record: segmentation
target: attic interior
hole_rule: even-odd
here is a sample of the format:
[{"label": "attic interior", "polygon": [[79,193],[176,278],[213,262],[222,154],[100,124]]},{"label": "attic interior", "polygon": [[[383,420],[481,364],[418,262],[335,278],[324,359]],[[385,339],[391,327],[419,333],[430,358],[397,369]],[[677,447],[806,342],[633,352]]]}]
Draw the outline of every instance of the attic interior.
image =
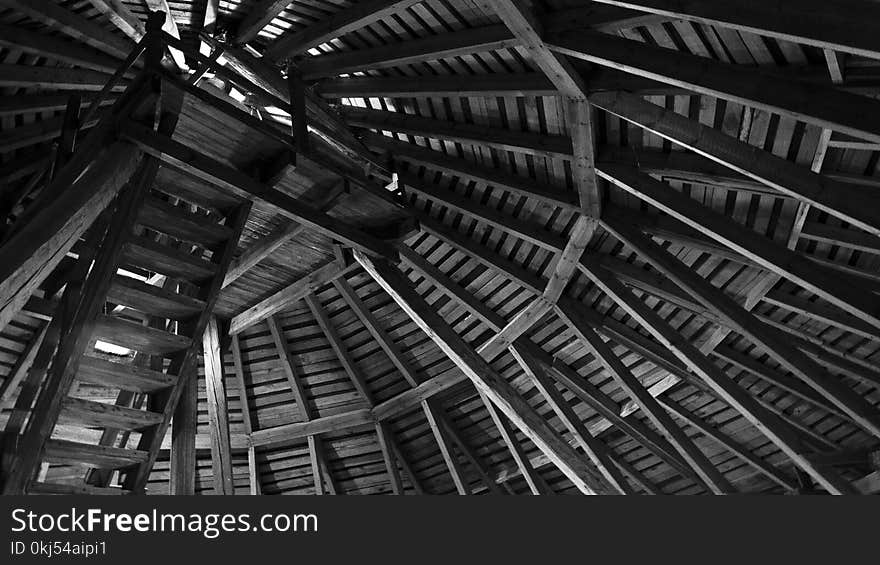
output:
[{"label": "attic interior", "polygon": [[878,494],[880,488],[880,4],[866,0],[627,0],[0,0],[0,428],[3,432],[2,491],[12,494]]}]

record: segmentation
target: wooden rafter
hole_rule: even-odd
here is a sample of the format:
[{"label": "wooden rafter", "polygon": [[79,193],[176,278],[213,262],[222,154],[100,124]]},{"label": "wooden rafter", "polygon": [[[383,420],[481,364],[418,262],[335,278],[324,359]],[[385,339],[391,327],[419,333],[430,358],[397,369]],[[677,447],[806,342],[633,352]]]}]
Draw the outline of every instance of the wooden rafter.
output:
[{"label": "wooden rafter", "polygon": [[[285,374],[296,401],[301,421],[308,423],[314,419],[314,413],[309,403],[302,381],[300,372],[293,359],[281,326],[274,316],[269,316],[267,322]],[[316,494],[324,494],[326,487],[331,494],[336,494],[335,482],[328,468],[321,438],[312,433],[306,436]]]},{"label": "wooden rafter", "polygon": [[472,347],[461,339],[424,301],[419,295],[413,292],[403,276],[386,264],[376,263],[359,252],[354,255],[358,261],[407,313],[459,367],[496,405],[510,420],[546,454],[575,485],[583,493],[609,492],[603,480],[588,466],[584,463],[573,449],[564,441],[555,432],[486,362]]},{"label": "wooden rafter", "polygon": [[696,0],[597,0],[598,3],[641,11],[675,19],[684,19],[705,24],[723,26],[822,48],[853,53],[872,58],[880,58],[880,48],[875,31],[870,24],[878,14],[876,4],[869,1],[849,2],[849,9],[843,10],[820,0],[809,0],[790,5],[759,3],[743,0],[728,1],[721,5],[714,5]]}]

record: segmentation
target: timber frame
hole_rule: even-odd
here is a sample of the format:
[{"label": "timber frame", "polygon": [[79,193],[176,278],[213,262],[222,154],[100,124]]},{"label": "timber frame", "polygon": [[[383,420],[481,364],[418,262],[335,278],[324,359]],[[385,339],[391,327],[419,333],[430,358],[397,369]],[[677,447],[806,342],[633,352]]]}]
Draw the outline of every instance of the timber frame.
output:
[{"label": "timber frame", "polygon": [[163,0],[144,0],[143,14],[120,1],[89,0],[84,10],[47,0],[0,0],[0,158],[0,383],[3,493],[399,494],[584,494],[879,493],[880,431],[880,8],[868,0],[757,2],[749,1],[597,0],[573,9],[558,1],[362,0],[349,7],[271,0],[180,3],[196,13],[184,19]]}]

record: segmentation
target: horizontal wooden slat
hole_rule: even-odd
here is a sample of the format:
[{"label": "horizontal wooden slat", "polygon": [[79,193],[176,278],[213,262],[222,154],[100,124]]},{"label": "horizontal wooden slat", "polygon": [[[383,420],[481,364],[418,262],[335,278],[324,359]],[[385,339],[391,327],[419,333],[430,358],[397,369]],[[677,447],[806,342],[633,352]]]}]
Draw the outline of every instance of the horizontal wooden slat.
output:
[{"label": "horizontal wooden slat", "polygon": [[108,301],[129,307],[147,314],[177,320],[184,320],[197,314],[204,309],[204,302],[195,298],[184,295],[128,277],[116,276],[108,293]]},{"label": "horizontal wooden slat", "polygon": [[147,453],[142,451],[104,446],[86,444],[55,439],[51,439],[46,442],[44,453],[44,460],[55,464],[81,464],[99,468],[118,469],[132,466],[147,460]]},{"label": "horizontal wooden slat", "polygon": [[98,339],[119,346],[150,354],[167,355],[183,350],[190,346],[192,340],[187,337],[174,334],[108,315],[100,315],[96,321],[93,335]]},{"label": "horizontal wooden slat", "polygon": [[121,263],[134,265],[153,272],[187,280],[193,282],[198,282],[210,278],[216,271],[215,265],[186,253],[176,250],[143,237],[135,237],[125,244]]},{"label": "horizontal wooden slat", "polygon": [[91,427],[108,428],[122,430],[137,430],[157,424],[162,420],[162,414],[104,403],[75,398],[66,398],[63,403],[62,411],[59,419],[60,423],[75,424]]},{"label": "horizontal wooden slat", "polygon": [[35,482],[28,488],[28,494],[61,495],[125,495],[130,494],[130,491],[120,488],[112,487],[98,487],[86,484],[72,484],[45,482]]},{"label": "horizontal wooden slat", "polygon": [[90,383],[134,392],[147,393],[154,392],[169,387],[174,384],[175,378],[164,373],[130,364],[118,363],[95,357],[85,356],[81,361],[77,378],[82,381]]},{"label": "horizontal wooden slat", "polygon": [[231,229],[206,216],[200,216],[189,212],[182,208],[155,198],[148,198],[141,209],[138,222],[150,228],[186,241],[211,245],[225,241],[231,236]]}]

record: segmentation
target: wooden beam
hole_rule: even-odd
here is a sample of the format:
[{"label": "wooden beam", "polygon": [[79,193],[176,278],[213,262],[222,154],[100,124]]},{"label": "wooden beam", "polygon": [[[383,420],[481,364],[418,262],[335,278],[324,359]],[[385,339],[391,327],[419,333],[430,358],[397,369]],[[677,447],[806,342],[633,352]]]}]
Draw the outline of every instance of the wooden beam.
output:
[{"label": "wooden beam", "polygon": [[212,315],[203,336],[203,347],[204,365],[211,446],[214,492],[219,495],[235,495],[232,472],[229,424],[226,393],[224,382],[224,368],[222,356],[218,323],[216,317]]},{"label": "wooden beam", "polygon": [[185,376],[186,380],[175,410],[171,425],[170,468],[170,492],[175,495],[195,495],[195,479],[197,463],[196,440],[198,416],[198,379],[196,374]]},{"label": "wooden beam", "polygon": [[874,59],[880,59],[880,42],[870,23],[880,16],[880,12],[875,3],[869,1],[847,0],[846,7],[830,5],[820,0],[807,0],[789,5],[735,0],[716,5],[708,4],[699,0],[596,0],[599,3],[651,13],[674,19],[684,19],[712,26],[727,27],[756,34],[814,46],[819,48],[847,52]]},{"label": "wooden beam", "polygon": [[696,272],[642,234],[638,229],[623,222],[603,221],[602,226],[613,235],[639,253],[645,260],[701,303],[706,308],[720,316],[727,326],[733,328],[768,353],[785,368],[825,397],[855,422],[874,435],[880,438],[880,417],[875,408],[849,387],[799,350],[784,336],[759,320],[722,291],[714,287]]},{"label": "wooden beam", "polygon": [[763,407],[748,393],[730,380],[704,355],[693,345],[670,326],[655,312],[633,294],[620,282],[598,265],[585,265],[584,271],[590,279],[625,311],[643,326],[658,341],[667,348],[716,393],[763,433],[799,466],[807,472],[828,491],[835,494],[852,493],[852,486],[834,471],[814,464],[809,458],[809,449],[804,446],[799,438],[776,416]]},{"label": "wooden beam", "polygon": [[557,434],[511,386],[496,373],[477,352],[452,330],[444,320],[425,303],[423,298],[414,291],[406,278],[387,264],[374,262],[362,253],[356,251],[355,256],[357,260],[395,301],[438,346],[496,405],[514,424],[557,464],[562,472],[584,493],[610,492],[601,477],[585,464],[571,447],[562,439]]},{"label": "wooden beam", "polygon": [[556,313],[566,324],[612,377],[640,407],[642,411],[672,444],[698,475],[713,494],[726,494],[735,492],[732,486],[720,471],[715,467],[660,405],[657,400],[619,359],[612,350],[577,312],[557,306]]},{"label": "wooden beam", "polygon": [[420,0],[366,0],[354,6],[340,10],[328,18],[306,26],[298,30],[288,31],[281,35],[266,51],[265,55],[268,59],[277,61],[304,52],[310,48],[317,46],[391,16],[417,3]]},{"label": "wooden beam", "polygon": [[[264,259],[269,256],[289,241],[293,239],[306,228],[297,222],[291,222],[280,227],[253,244],[234,260],[224,280],[223,287],[229,286]],[[339,196],[344,193],[343,183],[332,181],[332,185],[324,183],[317,184],[308,191],[318,193],[322,196],[314,203],[319,212],[326,212],[334,207]]]},{"label": "wooden beam", "polygon": [[[313,410],[309,405],[299,371],[296,367],[281,325],[273,315],[266,320],[268,325],[285,373],[294,396],[301,420],[306,423],[311,422],[314,418]],[[320,438],[313,433],[306,436],[315,484],[316,494],[324,494],[325,480],[327,489],[334,495],[336,490],[334,481],[328,470],[324,452]]]},{"label": "wooden beam", "polygon": [[[553,378],[568,388],[578,397],[608,419],[601,421],[590,427],[593,436],[610,427],[609,420],[657,455],[686,477],[692,475],[688,466],[676,453],[674,448],[658,435],[636,420],[626,420],[621,417],[616,403],[566,365],[559,363],[538,347],[531,344],[526,340],[520,339],[515,342],[520,353],[534,359],[548,370]],[[445,275],[433,265],[415,253],[402,249],[401,254],[405,261],[414,267],[436,286],[461,304],[471,313],[499,333],[510,324]],[[459,375],[448,373],[423,382],[412,394],[407,392],[380,404],[374,412],[380,418],[389,417],[418,405],[421,399],[437,393],[461,382]],[[566,299],[565,307],[574,310],[576,306]],[[577,306],[578,311],[589,312],[581,306]],[[550,461],[545,458],[541,462],[546,465]],[[522,283],[514,277],[515,282]],[[651,392],[655,393],[653,386]]]},{"label": "wooden beam", "polygon": [[[390,337],[379,325],[378,321],[356,294],[354,290],[343,277],[333,281],[334,286],[348,305],[352,309],[404,378],[413,387],[417,387],[421,380],[417,373],[403,357],[402,353]],[[481,470],[482,466],[475,456],[468,451],[465,444],[461,442],[466,456],[473,456],[474,464]],[[450,421],[450,434],[456,437],[458,436]],[[442,408],[438,408],[441,417],[445,418]],[[370,403],[371,408],[375,408],[375,404],[371,398]],[[491,403],[486,403],[487,409],[492,410]],[[494,483],[489,489],[495,489]]]},{"label": "wooden beam", "polygon": [[0,385],[0,406],[4,405],[7,399],[11,397],[13,393],[17,393],[19,387],[23,382],[34,362],[47,335],[50,322],[46,321],[38,325],[30,341],[26,344],[25,348],[19,355],[9,373]]},{"label": "wooden beam", "polygon": [[248,439],[248,461],[250,494],[259,495],[262,491],[256,455],[256,450],[253,444],[253,427],[247,393],[247,388],[245,380],[244,369],[241,353],[239,336],[234,334],[231,338],[231,347],[233,359],[233,364],[242,414],[244,431]]},{"label": "wooden beam", "polygon": [[[613,273],[624,283],[679,307],[699,315],[714,323],[728,332],[734,331],[735,327],[693,298],[692,294],[685,291],[668,279],[621,261],[602,257],[600,264]],[[802,381],[781,372],[772,370],[751,357],[739,353],[719,342],[711,346],[713,355],[746,371],[824,410],[848,419],[848,415]],[[795,341],[794,345],[806,352],[800,343]],[[760,318],[766,323],[766,318]]]},{"label": "wooden beam", "polygon": [[[636,213],[631,210],[613,204],[608,206],[605,215],[609,218],[616,218],[636,224],[646,233],[665,241],[683,246],[761,271],[766,271],[763,265],[731,248],[708,237],[700,230],[692,228],[670,215],[646,213]],[[880,278],[869,271],[856,268],[798,250],[791,250],[793,254],[827,272],[831,272],[842,280],[869,293],[877,294],[872,285],[880,280]],[[751,297],[746,300],[752,302],[761,298]],[[765,288],[769,284],[765,280],[760,287]]]},{"label": "wooden beam", "polygon": [[[519,0],[500,0],[482,3],[485,10],[494,10],[509,29],[521,42],[530,55],[532,60],[544,73],[566,99],[564,103],[572,150],[572,178],[579,195],[581,212],[588,217],[598,218],[601,213],[601,199],[595,174],[594,157],[594,134],[592,126],[592,111],[586,99],[588,92],[585,82],[568,60],[550,51],[544,42],[542,26],[526,3]],[[588,224],[594,230],[596,224]]]},{"label": "wooden beam", "polygon": [[[668,153],[646,148],[633,149],[606,146],[601,148],[597,161],[612,164],[636,168],[645,173],[655,175],[665,179],[673,179],[694,184],[723,187],[728,190],[733,190],[772,196],[776,198],[791,199],[790,195],[782,193],[766,185],[735,172],[721,164],[689,151],[680,151],[674,150]],[[833,172],[824,172],[825,177],[847,184],[873,188],[880,188],[880,183],[871,177]]]},{"label": "wooden beam", "polygon": [[[314,86],[314,93],[325,98],[363,98],[380,97],[395,98],[428,97],[451,98],[509,96],[513,97],[544,96],[557,96],[558,91],[553,83],[542,73],[522,72],[523,73],[472,75],[451,75],[416,77],[395,77],[353,76],[323,79]],[[601,67],[582,75],[586,78],[588,93],[623,90],[643,95],[666,95],[685,94],[685,90],[641,77],[630,75],[611,69]],[[364,51],[359,50],[351,52],[351,56],[356,56]],[[321,72],[323,68],[316,68],[315,72]],[[442,33],[437,39],[448,36]]]},{"label": "wooden beam", "polygon": [[434,436],[456,489],[459,495],[467,495],[471,493],[468,480],[453,448],[451,439],[446,428],[442,425],[438,411],[433,402],[425,400],[421,402],[422,409],[426,417],[429,426]]},{"label": "wooden beam", "polygon": [[304,60],[301,69],[305,79],[310,80],[366,70],[396,67],[496,50],[511,48],[517,45],[519,41],[502,25],[493,25],[458,31],[445,32],[433,36],[418,38],[383,46],[355,50],[339,53],[322,54]]},{"label": "wooden beam", "polygon": [[771,71],[735,65],[602,33],[580,30],[575,32],[548,35],[546,41],[554,52],[577,58],[687,89],[702,95],[720,98],[875,142],[880,141],[880,118],[875,120],[877,101],[864,96],[841,91],[831,86],[824,87],[792,80]]},{"label": "wooden beam", "polygon": [[598,439],[593,437],[586,428],[580,418],[559,391],[556,385],[535,361],[529,357],[521,355],[516,346],[511,346],[510,351],[522,369],[548,403],[556,415],[572,435],[579,447],[583,450],[605,479],[619,494],[633,494],[633,490],[615,465],[612,460],[612,449]]},{"label": "wooden beam", "polygon": [[15,26],[0,24],[0,44],[7,48],[20,49],[26,53],[30,53],[91,70],[112,74],[120,64],[119,60],[93,48],[76,42],[61,38],[44,35]]},{"label": "wooden beam", "polygon": [[[446,98],[471,97],[514,96],[518,97],[533,96],[553,96],[558,93],[555,87],[542,73],[495,74],[464,76],[454,75],[430,77],[368,77],[356,76],[324,80],[317,83],[314,88],[315,93],[326,98],[348,98],[355,97],[364,98],[377,97],[400,98],[431,96]],[[445,33],[437,37],[445,37]]]},{"label": "wooden beam", "polygon": [[478,391],[480,397],[496,427],[499,431],[503,440],[510,450],[518,469],[529,487],[532,494],[536,495],[553,493],[550,488],[532,464],[528,456],[516,437],[514,430],[507,419],[500,414],[493,403],[482,392]]},{"label": "wooden beam", "polygon": [[880,329],[880,306],[872,297],[870,289],[852,281],[847,281],[838,274],[825,269],[801,257],[796,253],[771,241],[757,233],[702,205],[667,185],[641,173],[621,167],[600,166],[599,174],[614,184],[716,240],[757,263],[766,269],[785,277],[844,310],[849,311],[865,322]]},{"label": "wooden beam", "polygon": [[263,447],[274,446],[299,440],[311,435],[320,435],[324,433],[341,431],[363,427],[375,424],[377,420],[369,409],[361,408],[339,414],[315,418],[304,422],[299,422],[252,431],[252,444],[256,447]]},{"label": "wooden beam", "polygon": [[629,94],[619,92],[612,94],[593,94],[588,98],[596,106],[745,175],[828,213],[839,217],[875,235],[880,235],[880,215],[874,211],[880,209],[880,196],[814,173],[807,169],[706,126]]},{"label": "wooden beam", "polygon": [[128,7],[122,0],[89,0],[93,7],[105,15],[124,34],[131,39],[136,42],[140,41],[146,33],[145,26],[137,16]]},{"label": "wooden beam", "polygon": [[300,223],[291,222],[282,226],[263,238],[256,242],[242,253],[232,264],[223,283],[224,288],[230,285],[263,260],[285,244],[293,239],[305,229]]},{"label": "wooden beam", "polygon": [[465,441],[461,434],[457,431],[455,426],[448,414],[444,411],[440,411],[438,414],[441,426],[445,429],[452,441],[466,461],[469,462],[476,472],[481,481],[487,488],[491,494],[514,494],[509,486],[505,484],[503,486],[505,490],[501,490],[496,482],[492,479],[488,470],[472,448]]},{"label": "wooden beam", "polygon": [[571,140],[564,136],[524,132],[473,124],[440,120],[398,112],[371,109],[349,106],[341,106],[340,112],[345,122],[352,126],[417,135],[424,135],[435,138],[472,144],[476,143],[500,150],[518,152],[546,158],[571,158],[572,151]]},{"label": "wooden beam", "polygon": [[344,266],[335,261],[316,269],[311,273],[251,307],[233,317],[230,326],[230,335],[238,334],[244,329],[270,316],[298,300],[302,299],[308,294],[331,282],[334,279],[346,275],[357,267],[353,265]]},{"label": "wooden beam", "polygon": [[[85,69],[74,69],[47,67],[38,67],[9,64],[0,64],[0,86],[14,88],[39,88],[57,90],[67,90],[100,91],[110,79],[110,75],[102,72]],[[126,89],[126,81],[121,81],[111,89],[114,93]]]},{"label": "wooden beam", "polygon": [[405,494],[405,489],[398,467],[394,451],[391,445],[391,441],[390,437],[391,433],[390,428],[386,423],[378,422],[375,427],[380,448],[389,478],[389,482],[393,493],[397,495]]},{"label": "wooden beam", "polygon": [[363,376],[357,367],[354,360],[334,326],[329,316],[315,295],[311,292],[305,295],[304,300],[343,368],[359,393],[370,406],[374,405],[373,396]]},{"label": "wooden beam", "polygon": [[245,16],[237,26],[235,34],[235,42],[241,44],[247,43],[255,39],[261,30],[279,15],[291,2],[290,0],[261,0],[258,4],[249,9]]},{"label": "wooden beam", "polygon": [[295,63],[289,63],[287,67],[287,75],[291,111],[292,133],[293,143],[299,153],[306,155],[311,154],[306,105],[306,88],[301,71]]},{"label": "wooden beam", "polygon": [[[416,194],[427,200],[432,201],[453,211],[462,213],[486,223],[511,235],[555,253],[562,252],[566,244],[562,238],[533,224],[486,205],[482,205],[471,199],[431,182],[408,173],[398,173],[398,185],[405,194]],[[577,237],[569,242],[572,246],[580,245],[585,236],[583,232],[590,227],[583,222],[579,222],[572,228],[572,235]],[[564,271],[560,276],[559,285],[567,283]],[[418,220],[427,214],[415,211],[414,215]],[[559,266],[564,267],[570,261],[559,261]],[[576,248],[568,250],[568,255],[576,253]]]},{"label": "wooden beam", "polygon": [[118,36],[94,22],[50,0],[0,0],[0,6],[11,8],[32,18],[81,42],[96,48],[120,59],[125,58],[134,45],[130,40]]},{"label": "wooden beam", "polygon": [[756,455],[747,447],[696,414],[686,409],[667,395],[657,396],[657,400],[673,414],[697,429],[702,433],[784,488],[789,491],[796,490],[797,486],[793,478]]},{"label": "wooden beam", "polygon": [[577,265],[591,238],[596,229],[597,219],[586,215],[581,215],[577,219],[569,235],[569,239],[564,249],[556,257],[556,265],[544,290],[542,297],[549,302],[555,304],[563,293],[572,276],[577,270]]},{"label": "wooden beam", "polygon": [[381,151],[391,152],[395,157],[416,165],[421,165],[453,175],[469,181],[484,182],[490,185],[517,195],[536,199],[553,206],[557,206],[567,210],[576,210],[576,195],[565,192],[555,187],[543,184],[539,180],[509,173],[496,169],[474,164],[464,159],[454,157],[410,143],[367,131],[363,137],[366,144]]}]

